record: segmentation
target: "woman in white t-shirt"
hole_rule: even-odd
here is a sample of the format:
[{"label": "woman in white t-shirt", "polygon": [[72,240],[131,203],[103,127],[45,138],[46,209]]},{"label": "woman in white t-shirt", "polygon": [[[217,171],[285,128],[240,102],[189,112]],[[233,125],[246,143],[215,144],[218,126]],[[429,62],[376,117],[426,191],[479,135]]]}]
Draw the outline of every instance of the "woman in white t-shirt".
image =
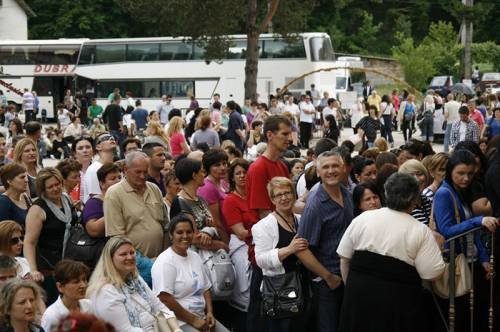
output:
[{"label": "woman in white t-shirt", "polygon": [[91,312],[91,304],[90,300],[84,298],[87,287],[88,276],[90,272],[88,267],[84,264],[80,262],[69,260],[62,260],[55,265],[54,272],[54,278],[56,282],[56,286],[60,295],[56,302],[49,306],[43,314],[41,324],[44,330],[48,332],[56,331],[60,321],[72,312]]},{"label": "woman in white t-shirt", "polygon": [[364,101],[363,97],[360,97],[356,103],[352,105],[350,111],[349,109],[349,114],[351,118],[351,128],[353,128],[355,135],[357,132],[357,130],[356,126],[363,116],[365,116],[363,102]]},{"label": "woman in white t-shirt", "polygon": [[193,222],[188,215],[181,213],[170,220],[169,233],[172,242],[172,246],[158,256],[153,265],[151,272],[153,283],[153,292],[163,303],[174,311],[179,320],[179,324],[184,332],[204,331],[229,332],[214,316],[210,291],[211,285],[210,278],[200,256],[190,249],[194,233],[194,227]]},{"label": "woman in white t-shirt", "polygon": [[70,116],[74,115],[66,109],[65,109],[63,104],[58,104],[57,107],[57,118],[59,126],[59,127],[63,133],[66,128],[71,122]]},{"label": "woman in white t-shirt", "polygon": [[[339,328],[344,331],[383,331],[389,326],[391,331],[405,331],[414,332],[427,330],[425,323],[426,316],[422,313],[423,303],[421,284],[422,279],[431,280],[441,275],[445,268],[441,252],[430,228],[416,220],[410,215],[420,194],[419,186],[414,176],[400,173],[395,173],[389,177],[384,187],[388,207],[364,212],[352,221],[340,241],[337,252],[341,259],[340,266],[345,286],[343,305]],[[377,307],[376,311],[366,309]]]}]

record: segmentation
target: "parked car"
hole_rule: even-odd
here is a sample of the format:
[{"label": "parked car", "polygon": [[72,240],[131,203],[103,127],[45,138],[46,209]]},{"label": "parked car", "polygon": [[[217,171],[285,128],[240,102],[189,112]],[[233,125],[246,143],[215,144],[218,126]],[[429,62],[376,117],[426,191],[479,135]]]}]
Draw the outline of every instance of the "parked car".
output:
[{"label": "parked car", "polygon": [[428,87],[428,89],[432,89],[432,90],[436,91],[444,98],[447,96],[455,82],[454,81],[453,76],[434,76],[431,81]]},{"label": "parked car", "polygon": [[484,73],[479,84],[480,86],[480,90],[483,92],[495,93],[499,91],[500,91],[500,73],[498,72],[486,72],[488,73]]}]

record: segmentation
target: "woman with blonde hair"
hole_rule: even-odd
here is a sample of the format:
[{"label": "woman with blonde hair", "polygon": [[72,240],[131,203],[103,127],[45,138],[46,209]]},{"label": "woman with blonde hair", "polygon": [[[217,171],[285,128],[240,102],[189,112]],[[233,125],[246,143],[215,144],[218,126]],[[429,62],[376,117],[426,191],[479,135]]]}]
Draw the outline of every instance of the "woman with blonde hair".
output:
[{"label": "woman with blonde hair", "polygon": [[17,272],[17,276],[21,278],[29,278],[30,270],[28,261],[23,257],[21,257],[22,253],[24,236],[22,227],[14,221],[10,220],[5,220],[0,223],[0,254],[9,256],[13,258],[17,261],[19,267]]},{"label": "woman with blonde hair", "polygon": [[150,121],[148,124],[146,131],[147,136],[144,141],[144,144],[150,143],[154,143],[153,142],[162,144],[168,151],[170,151],[169,138],[165,132],[160,122],[156,121]]},{"label": "woman with blonde hair", "polygon": [[0,291],[0,331],[26,332],[44,332],[42,328],[34,323],[39,310],[39,306],[40,300],[43,296],[43,292],[37,284],[33,282],[19,279],[10,279],[4,283]]},{"label": "woman with blonde hair", "polygon": [[36,143],[32,139],[28,138],[24,138],[18,141],[14,149],[13,156],[13,162],[18,163],[25,167],[28,175],[28,180],[29,194],[32,199],[37,197],[36,193],[35,182],[39,168],[38,169],[39,159],[39,155]]},{"label": "woman with blonde hair", "polygon": [[435,194],[442,182],[445,176],[446,172],[446,167],[449,157],[447,153],[442,152],[426,157],[422,162],[428,171],[430,176],[434,181],[427,187],[423,190],[423,194],[432,201]]},{"label": "woman with blonde hair", "polygon": [[169,126],[167,131],[167,135],[170,141],[170,147],[171,153],[174,158],[181,154],[186,154],[192,151],[191,150],[184,136],[183,131],[183,127],[184,123],[181,117],[175,116],[169,121]]},{"label": "woman with blonde hair", "polygon": [[432,201],[423,194],[423,190],[427,187],[430,181],[429,173],[423,164],[419,161],[415,159],[410,159],[403,163],[400,167],[398,173],[408,174],[414,176],[417,180],[419,186],[420,194],[418,199],[416,205],[410,214],[416,219],[424,224],[428,225],[430,220],[432,204]]},{"label": "woman with blonde hair", "polygon": [[104,248],[100,259],[91,277],[87,291],[87,296],[91,299],[94,314],[98,317],[111,323],[117,331],[138,332],[153,332],[161,324],[167,324],[173,332],[181,332],[173,311],[169,309],[158,299],[145,282],[139,275],[136,265],[136,253],[132,242],[123,236],[115,236],[108,241]]}]

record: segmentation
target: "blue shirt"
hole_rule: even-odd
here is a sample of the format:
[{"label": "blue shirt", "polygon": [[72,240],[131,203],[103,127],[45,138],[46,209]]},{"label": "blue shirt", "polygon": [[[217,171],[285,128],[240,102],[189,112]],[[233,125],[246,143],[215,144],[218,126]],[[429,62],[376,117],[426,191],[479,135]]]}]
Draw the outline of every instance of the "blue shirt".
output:
[{"label": "blue shirt", "polygon": [[495,118],[491,118],[487,123],[487,124],[490,128],[490,137],[494,137],[495,136],[500,135],[500,120],[496,120]]},{"label": "blue shirt", "polygon": [[244,128],[244,124],[241,115],[236,111],[232,111],[230,115],[229,116],[229,120],[226,135],[225,135],[227,139],[229,139],[235,143],[236,147],[240,149],[241,151],[243,148],[243,143],[242,139],[236,132],[237,129],[243,130]]},{"label": "blue shirt", "polygon": [[[445,180],[435,194],[433,199],[434,205],[434,218],[438,232],[446,239],[450,238],[478,226],[482,226],[482,220],[483,216],[476,216],[466,220],[463,203],[460,197],[453,187]],[[478,255],[481,262],[487,262],[489,259],[486,249],[481,240],[478,232],[475,232],[474,242],[478,250]],[[460,223],[458,223],[455,214],[455,207],[455,203],[459,213]],[[455,242],[457,243],[456,249],[457,254],[463,251],[458,244],[459,240]],[[445,244],[445,248],[449,248],[449,244]]]},{"label": "blue shirt", "polygon": [[344,204],[343,208],[336,202],[332,200],[321,184],[318,189],[310,193],[303,215],[302,214],[298,232],[299,237],[305,238],[309,241],[310,249],[321,264],[333,274],[340,275],[340,258],[337,253],[337,248],[343,235],[353,218],[353,203],[349,192],[343,186],[341,188]]},{"label": "blue shirt", "polygon": [[28,210],[27,209],[23,209],[19,207],[6,195],[2,194],[0,197],[0,222],[6,220],[12,220],[16,222],[21,225],[24,229],[25,225],[25,221]]},{"label": "blue shirt", "polygon": [[147,122],[148,112],[146,109],[140,108],[136,108],[131,114],[133,120],[135,120],[137,130],[138,129],[145,129],[146,127]]}]

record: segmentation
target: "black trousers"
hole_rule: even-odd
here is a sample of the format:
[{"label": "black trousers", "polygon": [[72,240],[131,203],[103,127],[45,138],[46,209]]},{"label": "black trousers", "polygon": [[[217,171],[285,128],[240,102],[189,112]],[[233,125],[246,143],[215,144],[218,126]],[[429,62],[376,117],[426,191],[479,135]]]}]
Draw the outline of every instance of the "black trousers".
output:
[{"label": "black trousers", "polygon": [[308,149],[309,147],[309,142],[311,138],[312,133],[313,123],[304,122],[300,122],[299,126],[300,128],[300,140],[302,147]]}]

